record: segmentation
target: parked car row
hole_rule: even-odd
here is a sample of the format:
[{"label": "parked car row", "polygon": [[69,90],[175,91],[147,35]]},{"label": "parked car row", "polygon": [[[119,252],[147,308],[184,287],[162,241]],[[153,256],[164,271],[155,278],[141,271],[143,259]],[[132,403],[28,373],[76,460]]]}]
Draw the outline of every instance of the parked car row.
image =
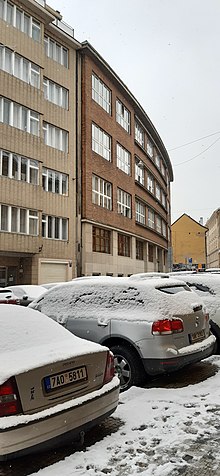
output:
[{"label": "parked car row", "polygon": [[[219,310],[220,288],[220,276],[186,274],[173,276],[163,273],[142,273],[128,278],[96,277],[77,278],[67,283],[49,285],[48,290],[42,286],[35,286],[38,298],[34,300],[34,286],[12,286],[0,292],[0,302],[7,304],[0,307],[0,356],[1,360],[0,379],[0,460],[11,459],[30,452],[37,452],[83,435],[88,428],[95,425],[114,412],[118,405],[119,392],[129,389],[133,385],[143,385],[148,378],[173,371],[208,357],[213,353],[220,339],[220,317]],[[23,304],[23,307],[6,305],[14,300],[14,304]]]}]

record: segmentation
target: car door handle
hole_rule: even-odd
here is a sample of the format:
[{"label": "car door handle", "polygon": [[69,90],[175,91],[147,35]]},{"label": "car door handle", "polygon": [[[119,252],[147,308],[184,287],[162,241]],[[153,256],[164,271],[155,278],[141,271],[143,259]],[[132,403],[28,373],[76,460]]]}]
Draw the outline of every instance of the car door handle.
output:
[{"label": "car door handle", "polygon": [[107,327],[108,326],[108,322],[98,322],[98,326],[103,327]]}]

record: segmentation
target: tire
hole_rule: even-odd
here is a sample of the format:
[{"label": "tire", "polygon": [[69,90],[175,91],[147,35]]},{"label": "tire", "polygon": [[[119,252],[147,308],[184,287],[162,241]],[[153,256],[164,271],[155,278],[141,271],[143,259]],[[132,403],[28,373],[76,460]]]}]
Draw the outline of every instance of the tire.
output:
[{"label": "tire", "polygon": [[143,365],[140,358],[137,354],[134,349],[130,348],[127,346],[120,344],[116,345],[111,345],[110,349],[114,355],[114,358],[116,371],[120,380],[120,390],[121,392],[129,389],[132,385],[139,386],[145,382],[146,378],[146,374],[144,370]]},{"label": "tire", "polygon": [[216,341],[215,346],[213,352],[213,354],[215,354],[219,355],[220,353],[220,329],[218,325],[214,322],[211,319],[210,322],[210,326],[212,334],[216,337]]}]

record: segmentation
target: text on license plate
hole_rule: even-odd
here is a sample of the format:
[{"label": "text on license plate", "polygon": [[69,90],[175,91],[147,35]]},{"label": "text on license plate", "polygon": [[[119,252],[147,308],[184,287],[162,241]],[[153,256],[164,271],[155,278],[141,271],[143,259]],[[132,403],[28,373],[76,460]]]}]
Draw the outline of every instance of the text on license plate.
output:
[{"label": "text on license plate", "polygon": [[204,339],[205,335],[204,328],[203,330],[196,332],[192,334],[191,333],[190,339],[191,337],[191,343],[199,342],[200,341]]},{"label": "text on license plate", "polygon": [[69,370],[66,370],[65,372],[45,377],[44,380],[44,384],[46,392],[49,392],[60,387],[78,382],[87,381],[88,378],[87,373],[86,366],[83,366]]}]

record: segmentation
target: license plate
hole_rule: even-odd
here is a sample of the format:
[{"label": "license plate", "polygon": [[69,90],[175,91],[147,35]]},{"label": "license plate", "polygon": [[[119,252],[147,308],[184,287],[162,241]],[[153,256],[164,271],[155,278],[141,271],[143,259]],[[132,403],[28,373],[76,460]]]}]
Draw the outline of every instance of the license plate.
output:
[{"label": "license plate", "polygon": [[56,374],[51,376],[48,376],[44,378],[44,384],[45,390],[46,392],[50,392],[58,388],[77,383],[89,380],[88,379],[87,373],[86,366],[82,366],[80,367],[65,371],[66,372]]},{"label": "license plate", "polygon": [[192,344],[193,343],[198,342],[204,339],[205,335],[205,333],[204,329],[195,333],[191,334],[190,339]]}]

